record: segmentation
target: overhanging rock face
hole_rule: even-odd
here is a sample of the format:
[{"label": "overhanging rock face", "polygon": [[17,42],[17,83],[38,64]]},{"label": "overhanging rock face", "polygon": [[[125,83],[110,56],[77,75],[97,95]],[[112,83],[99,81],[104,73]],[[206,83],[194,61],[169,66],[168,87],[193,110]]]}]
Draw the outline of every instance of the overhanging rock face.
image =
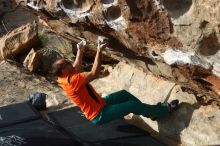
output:
[{"label": "overhanging rock face", "polygon": [[183,45],[182,50],[186,52],[191,52],[206,60],[207,62],[211,64],[213,68],[212,70],[216,75],[220,76],[220,71],[219,62],[220,50],[219,52],[220,46],[220,15],[219,13],[220,9],[219,4],[220,6],[220,1],[216,0],[210,1],[205,0],[199,1],[194,0],[172,1],[164,1],[165,7],[166,7],[171,17],[172,23],[173,23],[174,33],[173,33]]},{"label": "overhanging rock face", "polygon": [[[170,55],[176,55],[175,50],[190,56],[191,56],[190,61],[184,59],[185,56],[177,55],[181,61],[181,64],[188,64],[201,66],[211,70],[215,75],[220,76],[219,58],[220,39],[219,30],[220,21],[219,7],[220,3],[218,0],[208,1],[185,0],[181,1],[171,0],[140,0],[136,1],[130,0],[83,0],[32,0],[28,2],[23,0],[17,0],[17,4],[24,4],[40,12],[44,12],[47,11],[47,16],[49,15],[54,18],[61,19],[67,23],[71,24],[75,24],[85,29],[97,34],[97,30],[102,35],[104,35],[112,39],[112,43],[120,43],[113,47],[117,50],[121,50],[118,48],[124,48],[135,52],[144,56],[148,55],[153,50],[155,53],[163,58],[166,51],[174,50]],[[166,62],[170,62],[173,57],[166,57]],[[178,64],[179,60],[174,60],[172,64]],[[89,40],[94,40],[89,36],[84,36]],[[195,64],[194,58],[198,58]],[[150,57],[156,57],[154,55]]]},{"label": "overhanging rock face", "polygon": [[[168,44],[172,46],[180,47],[181,43],[179,42],[173,37],[171,35],[173,31],[173,26],[172,26],[167,12],[165,12],[160,2],[154,1],[140,1],[124,0],[120,1],[116,0],[100,0],[102,1],[94,0],[87,0],[83,1],[77,0],[73,1],[69,0],[57,0],[51,1],[37,1],[23,2],[25,4],[37,10],[41,10],[44,9],[58,17],[59,16],[64,19],[63,11],[69,19],[68,21],[72,23],[85,23],[89,25],[93,24],[94,25],[106,33],[110,33],[113,36],[120,40],[126,46],[130,49],[136,50],[146,46],[149,42],[159,42],[164,44]],[[17,2],[22,4],[22,0]]]}]

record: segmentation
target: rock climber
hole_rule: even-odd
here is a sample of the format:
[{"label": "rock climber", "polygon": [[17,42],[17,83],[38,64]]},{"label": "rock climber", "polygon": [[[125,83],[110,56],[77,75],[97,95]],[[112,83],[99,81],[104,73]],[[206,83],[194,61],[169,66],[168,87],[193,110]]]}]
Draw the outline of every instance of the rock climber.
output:
[{"label": "rock climber", "polygon": [[66,94],[81,110],[84,114],[86,118],[95,124],[104,124],[109,122],[120,118],[130,113],[137,115],[142,115],[146,117],[155,119],[167,117],[173,111],[177,109],[179,102],[178,100],[174,100],[169,103],[160,103],[156,105],[151,105],[143,103],[139,100],[132,94],[125,90],[121,90],[108,95],[102,98],[96,91],[90,83],[92,81],[98,78],[100,71],[101,64],[102,52],[108,44],[98,41],[97,51],[91,71],[87,72],[81,71],[82,65],[82,60],[85,49],[86,41],[82,41],[77,44],[77,53],[75,61],[73,63],[63,58],[57,60],[53,63],[52,67],[54,74],[58,77],[57,81],[59,86],[62,87]]}]

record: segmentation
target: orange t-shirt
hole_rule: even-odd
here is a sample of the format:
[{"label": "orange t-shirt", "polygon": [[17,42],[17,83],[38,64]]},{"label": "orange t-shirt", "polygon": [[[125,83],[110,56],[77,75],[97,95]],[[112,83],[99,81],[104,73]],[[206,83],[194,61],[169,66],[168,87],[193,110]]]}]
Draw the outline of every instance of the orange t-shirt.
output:
[{"label": "orange t-shirt", "polygon": [[98,94],[97,93],[91,85],[89,84],[86,85],[84,82],[85,80],[85,73],[74,73],[67,77],[58,77],[58,83],[64,90],[67,95],[84,113],[87,119],[91,120],[95,118],[99,113],[106,103],[104,99]]}]

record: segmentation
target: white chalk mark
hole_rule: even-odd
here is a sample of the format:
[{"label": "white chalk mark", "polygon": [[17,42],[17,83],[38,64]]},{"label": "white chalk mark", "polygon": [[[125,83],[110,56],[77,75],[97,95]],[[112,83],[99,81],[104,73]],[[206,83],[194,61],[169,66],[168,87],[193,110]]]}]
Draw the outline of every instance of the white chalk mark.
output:
[{"label": "white chalk mark", "polygon": [[0,137],[0,146],[20,146],[24,144],[26,144],[25,139],[16,135],[10,135],[12,136]]}]

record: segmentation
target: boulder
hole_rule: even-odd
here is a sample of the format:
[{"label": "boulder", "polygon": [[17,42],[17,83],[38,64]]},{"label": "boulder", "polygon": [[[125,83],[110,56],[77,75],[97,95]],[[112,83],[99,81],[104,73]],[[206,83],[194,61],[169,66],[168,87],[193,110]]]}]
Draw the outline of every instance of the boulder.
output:
[{"label": "boulder", "polygon": [[[213,73],[220,77],[219,64],[219,52],[220,45],[219,24],[219,1],[217,0],[210,1],[204,0],[200,1],[192,0],[168,0],[170,1],[163,0],[159,1],[149,0],[141,0],[137,1],[129,0],[103,0],[99,1],[88,0],[82,1],[78,0],[74,1],[62,0],[47,1],[45,2],[32,0],[24,3],[35,10],[39,10],[43,9],[47,11],[51,14],[49,17],[56,17],[70,24],[77,24],[71,27],[79,26],[94,33],[98,31],[100,35],[104,35],[110,38],[112,44],[115,51],[126,50],[131,50],[139,54],[144,56],[148,55],[150,49],[154,49],[163,60],[163,53],[170,50],[178,50],[184,53],[191,55],[192,57],[199,58],[197,64],[210,64]],[[25,0],[19,0],[16,2],[23,1]],[[191,65],[195,65],[193,61]],[[124,54],[127,51],[123,51]],[[183,63],[188,63],[187,61]]]},{"label": "boulder", "polygon": [[34,49],[31,49],[31,50],[27,56],[26,57],[23,63],[23,64],[30,72],[34,72],[38,69],[40,61],[39,60],[39,54],[37,53],[36,52]]},{"label": "boulder", "polygon": [[32,22],[34,23],[29,23],[10,32],[6,35],[0,39],[0,60],[6,59],[9,58],[13,58],[17,55],[21,53],[27,52],[30,48],[34,47],[40,44],[37,33],[37,26],[36,22]]},{"label": "boulder", "polygon": [[180,108],[165,119],[159,119],[153,122],[151,119],[140,116],[139,118],[136,116],[131,114],[127,117],[127,120],[138,126],[151,132],[152,136],[153,135],[168,145],[180,145],[180,144],[188,146],[209,145],[218,145],[220,142],[220,126],[219,122],[220,114],[220,108],[216,105],[201,105],[198,96],[205,96],[207,99],[206,95],[198,95],[202,92],[191,92],[186,89],[186,87],[182,86],[170,81],[165,80],[159,77],[156,77],[150,74],[146,74],[145,72],[130,64],[126,63],[119,63],[112,71],[109,76],[95,81],[94,80],[93,84],[100,93],[103,93],[103,96],[113,92],[121,89],[125,89],[130,92],[143,102],[149,104],[156,104],[159,102],[169,102],[172,100],[176,99],[180,100]]},{"label": "boulder", "polygon": [[31,74],[30,72],[20,65],[13,61],[9,60],[5,60],[0,62],[0,71],[1,69],[0,80],[1,84],[0,87],[1,93],[0,106],[3,106],[15,103],[23,102],[24,101],[28,101],[28,96],[33,93],[39,92],[44,93],[48,95],[47,100],[47,111],[52,111],[60,109],[69,107],[74,106],[74,105],[60,88],[52,84],[48,81],[47,82],[46,78],[35,74]]},{"label": "boulder", "polygon": [[14,29],[22,26],[34,21],[36,17],[35,15],[26,9],[22,7],[17,7],[15,0],[1,0],[0,3],[0,10],[1,8],[0,15],[1,20],[0,31],[0,36],[1,38],[4,34],[5,35],[12,30],[14,30]]},{"label": "boulder", "polygon": [[184,45],[181,50],[185,52],[192,53],[196,56],[197,55],[206,60],[206,62],[213,65],[213,73],[220,77],[219,65],[220,47],[220,34],[219,36],[220,16],[219,12],[220,10],[220,6],[219,8],[220,2],[217,0],[210,1],[204,0],[199,1],[193,0],[181,0],[173,1],[175,0],[168,1],[164,0],[163,3],[171,18],[173,25],[174,31],[173,35],[177,37],[179,41]]},{"label": "boulder", "polygon": [[67,40],[61,37],[56,34],[51,32],[46,29],[41,29],[43,30],[39,30],[39,37],[42,43],[42,48],[38,50],[37,51],[37,55],[38,53],[40,57],[39,60],[40,64],[39,68],[38,68],[40,72],[44,74],[48,74],[51,70],[51,67],[54,62],[59,58],[64,57],[70,60],[73,60],[74,56],[72,52],[72,44]]}]

